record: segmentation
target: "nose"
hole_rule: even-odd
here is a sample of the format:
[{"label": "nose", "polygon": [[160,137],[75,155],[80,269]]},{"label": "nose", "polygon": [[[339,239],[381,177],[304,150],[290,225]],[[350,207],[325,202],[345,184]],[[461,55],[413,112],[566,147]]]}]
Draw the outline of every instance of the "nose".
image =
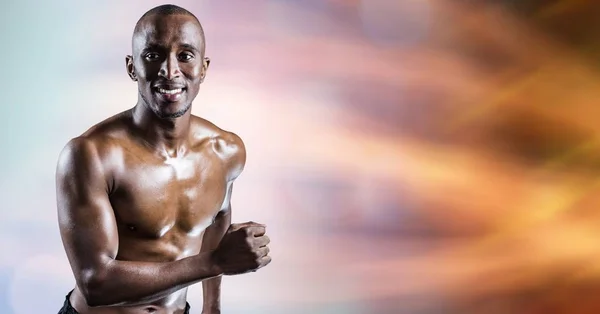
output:
[{"label": "nose", "polygon": [[159,71],[159,76],[161,76],[167,79],[167,80],[171,80],[180,76],[181,74],[177,58],[174,56],[170,56],[164,60]]}]

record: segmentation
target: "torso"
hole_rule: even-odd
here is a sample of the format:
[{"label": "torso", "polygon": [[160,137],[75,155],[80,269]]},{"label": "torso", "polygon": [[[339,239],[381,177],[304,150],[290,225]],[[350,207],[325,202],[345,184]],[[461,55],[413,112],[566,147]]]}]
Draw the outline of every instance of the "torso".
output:
[{"label": "torso", "polygon": [[[113,208],[118,229],[119,247],[116,259],[123,260],[158,262],[173,261],[200,253],[204,231],[213,221],[223,204],[227,189],[227,181],[231,170],[228,164],[228,155],[235,153],[235,149],[227,146],[227,134],[204,120],[194,117],[192,124],[192,131],[195,135],[187,151],[182,152],[175,158],[165,158],[134,138],[128,129],[127,114],[122,114],[93,131],[99,133],[97,143],[107,174],[110,188],[109,197]],[[79,290],[76,287],[70,299],[75,308],[82,314],[184,313],[187,289],[183,289],[151,304],[131,307],[105,307],[89,308]]]}]

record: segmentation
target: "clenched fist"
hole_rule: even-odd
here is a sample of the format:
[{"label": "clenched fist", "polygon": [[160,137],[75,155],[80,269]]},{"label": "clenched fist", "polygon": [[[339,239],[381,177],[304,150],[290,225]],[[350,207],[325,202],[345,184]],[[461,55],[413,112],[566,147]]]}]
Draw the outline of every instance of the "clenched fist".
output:
[{"label": "clenched fist", "polygon": [[222,239],[216,250],[211,254],[214,262],[224,275],[232,275],[241,274],[256,270],[265,266],[271,262],[271,257],[268,256],[269,250],[267,246],[270,242],[269,238],[265,234],[266,230],[264,225],[252,222],[237,224],[232,224]]}]

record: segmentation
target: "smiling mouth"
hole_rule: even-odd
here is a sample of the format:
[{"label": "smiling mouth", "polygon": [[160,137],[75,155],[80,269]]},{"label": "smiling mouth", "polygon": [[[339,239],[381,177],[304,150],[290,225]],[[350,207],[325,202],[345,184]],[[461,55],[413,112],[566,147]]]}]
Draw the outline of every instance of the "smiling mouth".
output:
[{"label": "smiling mouth", "polygon": [[163,86],[161,87],[156,87],[155,86],[154,91],[159,95],[160,99],[169,103],[177,102],[181,100],[183,92],[187,89],[184,87],[175,87]]},{"label": "smiling mouth", "polygon": [[172,95],[181,93],[185,89],[181,88],[170,89],[164,88],[157,88],[157,91],[162,94]]}]

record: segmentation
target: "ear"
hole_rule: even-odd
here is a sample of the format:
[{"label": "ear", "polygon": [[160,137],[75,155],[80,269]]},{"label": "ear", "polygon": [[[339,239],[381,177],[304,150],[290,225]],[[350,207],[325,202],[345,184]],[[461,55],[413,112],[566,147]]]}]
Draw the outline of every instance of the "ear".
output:
[{"label": "ear", "polygon": [[210,64],[210,58],[208,57],[204,57],[203,62],[202,70],[201,75],[201,83],[205,81],[204,80],[206,76],[207,71]]},{"label": "ear", "polygon": [[126,69],[129,76],[132,80],[133,81],[137,81],[137,75],[136,77],[133,61],[133,59],[131,55],[127,55],[126,58]]}]

